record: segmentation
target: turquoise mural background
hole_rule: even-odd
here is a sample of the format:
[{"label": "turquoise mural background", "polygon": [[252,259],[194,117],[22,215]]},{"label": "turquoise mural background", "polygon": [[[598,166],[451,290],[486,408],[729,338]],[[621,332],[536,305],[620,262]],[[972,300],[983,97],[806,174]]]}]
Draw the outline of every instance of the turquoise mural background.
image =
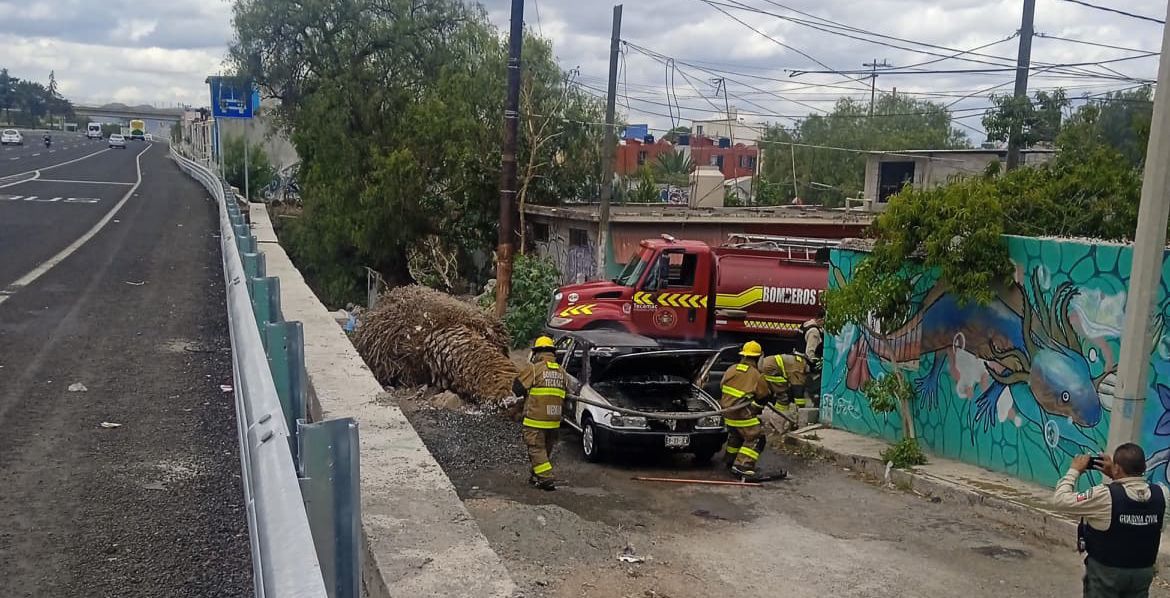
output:
[{"label": "turquoise mural background", "polygon": [[[997,300],[986,306],[958,304],[927,275],[915,281],[914,316],[896,329],[880,330],[879,324],[849,325],[825,342],[821,418],[840,429],[895,441],[901,437],[899,414],[874,414],[861,390],[866,381],[900,367],[917,390],[912,410],[920,441],[931,454],[972,463],[1046,485],[1054,484],[1066,470],[1073,455],[1101,451],[1106,443],[1118,361],[1131,253],[1127,246],[1066,240],[1008,237],[1009,253],[1016,267],[1015,284],[997,291]],[[1168,314],[1166,260],[1156,306],[1155,342],[1141,439],[1152,478],[1165,482],[1170,445],[1170,340],[1163,324]],[[837,249],[831,258],[830,286],[847,279],[865,254]]]}]

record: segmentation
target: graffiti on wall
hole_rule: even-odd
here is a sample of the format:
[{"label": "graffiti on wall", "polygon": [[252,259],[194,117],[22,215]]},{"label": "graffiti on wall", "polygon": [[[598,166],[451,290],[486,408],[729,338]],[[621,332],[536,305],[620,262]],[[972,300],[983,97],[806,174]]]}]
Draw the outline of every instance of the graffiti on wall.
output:
[{"label": "graffiti on wall", "polygon": [[577,284],[593,279],[596,271],[597,253],[596,244],[591,236],[587,236],[584,240],[570,238],[570,234],[561,234],[557,231],[551,235],[547,241],[532,243],[539,255],[549,258],[557,267],[561,275],[560,284]]},{"label": "graffiti on wall", "polygon": [[[917,392],[912,414],[921,441],[933,454],[973,463],[1044,484],[1052,484],[1064,473],[1073,454],[1101,451],[1106,442],[1115,387],[1131,250],[1119,245],[1012,237],[1007,241],[1016,270],[1014,283],[997,290],[995,299],[987,305],[961,304],[930,276],[914,280],[913,316],[893,327],[872,322],[848,326],[826,344],[822,416],[839,428],[896,441],[902,432],[897,415],[873,413],[862,391],[867,381],[901,368]],[[1167,282],[1164,274],[1158,304],[1153,369],[1148,388],[1142,444],[1149,456],[1148,468],[1163,482],[1170,453],[1170,341],[1162,325],[1167,309]],[[838,250],[833,255],[831,285],[847,280],[864,254]]]}]

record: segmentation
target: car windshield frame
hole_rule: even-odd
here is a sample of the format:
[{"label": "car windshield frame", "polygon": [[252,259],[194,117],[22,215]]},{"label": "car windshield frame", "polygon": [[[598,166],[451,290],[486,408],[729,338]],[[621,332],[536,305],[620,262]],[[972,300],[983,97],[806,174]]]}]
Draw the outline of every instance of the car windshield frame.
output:
[{"label": "car windshield frame", "polygon": [[0,134],[11,136],[18,136],[19,132],[15,130],[9,129],[7,130],[3,130]]},{"label": "car windshield frame", "polygon": [[635,287],[643,274],[649,263],[647,260],[643,260],[640,255],[636,253],[631,258],[618,276],[612,281],[619,285],[627,287]]}]

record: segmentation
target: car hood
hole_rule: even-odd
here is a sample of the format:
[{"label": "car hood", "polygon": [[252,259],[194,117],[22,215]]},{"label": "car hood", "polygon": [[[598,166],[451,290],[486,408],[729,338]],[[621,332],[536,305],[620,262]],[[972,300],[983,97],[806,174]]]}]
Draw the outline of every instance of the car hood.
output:
[{"label": "car hood", "polygon": [[614,358],[607,364],[590,375],[590,383],[595,384],[616,381],[626,378],[634,378],[650,375],[659,375],[676,377],[689,381],[694,381],[703,368],[716,352],[704,349],[702,350],[682,350],[648,351],[619,356]]}]

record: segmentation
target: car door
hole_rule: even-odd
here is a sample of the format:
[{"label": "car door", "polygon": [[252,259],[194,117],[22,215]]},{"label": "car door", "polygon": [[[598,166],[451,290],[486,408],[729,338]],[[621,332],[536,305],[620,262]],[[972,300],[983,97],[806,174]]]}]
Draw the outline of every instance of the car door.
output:
[{"label": "car door", "polygon": [[731,345],[718,350],[711,356],[701,370],[694,383],[705,391],[717,402],[721,400],[722,393],[721,389],[722,377],[726,370],[740,361],[739,351],[740,345]]},{"label": "car door", "polygon": [[567,420],[575,427],[579,427],[580,415],[576,398],[580,391],[582,382],[584,359],[584,349],[581,343],[571,336],[565,336],[558,340],[555,346],[556,358],[566,378],[566,397],[563,410],[563,419]]},{"label": "car door", "polygon": [[696,248],[670,247],[663,250],[649,268],[635,294],[631,319],[639,332],[651,337],[687,340],[701,339],[706,333],[709,314],[707,307],[710,284],[711,252]]}]

